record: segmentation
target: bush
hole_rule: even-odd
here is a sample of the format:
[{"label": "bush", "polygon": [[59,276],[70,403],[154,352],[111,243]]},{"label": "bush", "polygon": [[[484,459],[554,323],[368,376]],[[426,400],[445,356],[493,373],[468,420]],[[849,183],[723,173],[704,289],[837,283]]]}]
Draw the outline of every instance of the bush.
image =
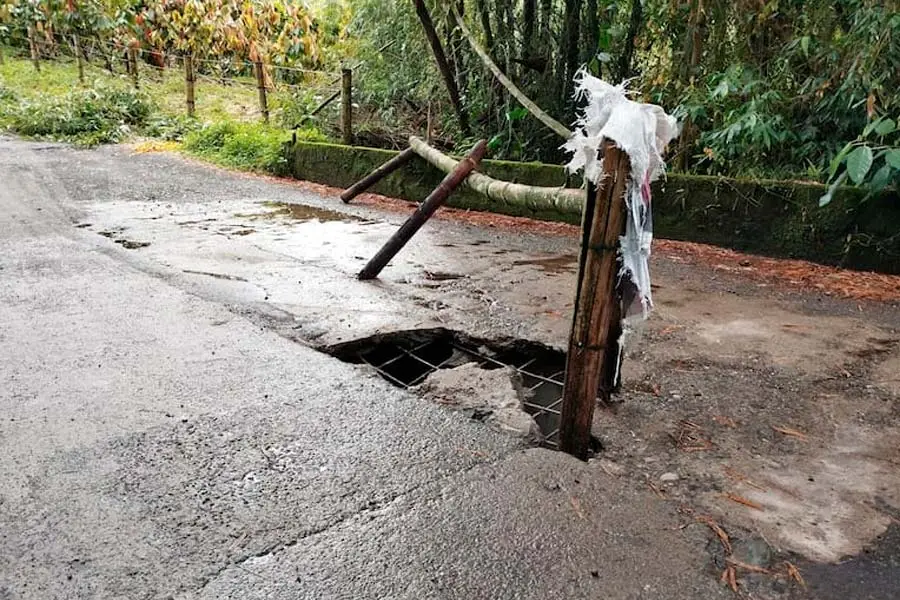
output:
[{"label": "bush", "polygon": [[[262,124],[226,122],[218,122],[189,133],[185,138],[184,148],[190,152],[223,165],[249,170],[266,172],[280,175],[285,173],[287,164],[282,145],[287,141],[288,133]],[[315,130],[298,130],[298,138],[310,141],[324,141],[325,137]]]},{"label": "bush", "polygon": [[152,110],[152,105],[144,95],[138,92],[122,88],[99,85],[92,89],[74,90],[60,97],[43,95],[31,100],[22,100],[10,107],[6,122],[11,129],[22,135],[66,141],[87,145],[93,145],[120,141],[134,129],[144,124]]},{"label": "bush", "polygon": [[201,123],[194,118],[183,115],[157,115],[148,122],[143,131],[144,135],[166,141],[183,142],[187,135],[201,127]]}]

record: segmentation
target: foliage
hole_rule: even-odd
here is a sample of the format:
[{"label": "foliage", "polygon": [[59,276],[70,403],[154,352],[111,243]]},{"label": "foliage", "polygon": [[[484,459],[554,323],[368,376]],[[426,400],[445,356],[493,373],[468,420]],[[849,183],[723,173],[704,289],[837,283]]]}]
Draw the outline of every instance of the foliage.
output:
[{"label": "foliage", "polygon": [[[287,163],[282,145],[290,138],[285,131],[262,124],[254,123],[241,123],[225,121],[212,124],[190,133],[185,137],[184,144],[185,150],[223,165],[248,170],[280,174],[285,174]],[[299,130],[298,138],[312,141],[322,141],[324,138],[314,130]]]},{"label": "foliage", "polygon": [[99,84],[90,89],[73,90],[63,96],[41,95],[32,99],[23,99],[7,106],[4,121],[9,128],[21,135],[67,141],[79,144],[90,145],[119,141],[144,124],[152,110],[152,105],[144,94],[122,87]]},{"label": "foliage", "polygon": [[820,205],[824,206],[830,203],[837,188],[849,179],[854,185],[865,185],[874,193],[880,192],[890,185],[900,184],[900,128],[896,119],[882,116],[868,124],[858,138],[844,146],[831,162],[829,169],[829,180],[831,184],[826,194],[820,199]]}]

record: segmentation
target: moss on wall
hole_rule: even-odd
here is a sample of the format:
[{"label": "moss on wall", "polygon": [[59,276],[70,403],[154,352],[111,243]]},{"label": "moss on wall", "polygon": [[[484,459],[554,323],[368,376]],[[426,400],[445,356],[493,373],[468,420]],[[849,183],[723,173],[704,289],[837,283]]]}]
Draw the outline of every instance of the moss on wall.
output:
[{"label": "moss on wall", "polygon": [[[654,186],[654,232],[657,237],[705,243],[771,256],[802,259],[854,268],[900,274],[900,199],[895,193],[865,200],[865,192],[852,188],[841,189],[828,207],[819,209],[818,200],[825,188],[817,184],[776,181],[746,181],[714,177],[671,175]],[[379,165],[395,156],[396,152],[369,148],[298,142],[286,147],[291,173],[297,178],[344,188],[349,187]],[[417,160],[378,183],[373,192],[413,201],[421,201],[438,185],[444,174],[422,160]],[[581,182],[568,177],[561,166],[488,160],[482,163],[481,171],[496,179],[546,187],[576,186]],[[448,203],[455,207],[579,223],[581,215],[499,204],[466,188],[459,188]]]}]

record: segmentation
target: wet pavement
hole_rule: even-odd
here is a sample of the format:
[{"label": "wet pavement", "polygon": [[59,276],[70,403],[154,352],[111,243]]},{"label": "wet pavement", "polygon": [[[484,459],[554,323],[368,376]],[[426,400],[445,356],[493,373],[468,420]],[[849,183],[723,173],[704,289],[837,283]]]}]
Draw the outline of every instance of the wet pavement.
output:
[{"label": "wet pavement", "polygon": [[[564,349],[574,289],[578,240],[517,229],[484,228],[443,220],[428,224],[374,282],[358,282],[354,276],[403,220],[403,215],[340,202],[287,184],[234,174],[163,154],[132,154],[125,146],[86,150],[0,139],[0,216],[8,225],[0,235],[0,397],[8,420],[0,421],[0,472],[8,483],[0,500],[0,598],[103,597],[250,598],[473,598],[714,598],[734,595],[719,579],[730,558],[709,519],[732,539],[766,545],[756,571],[738,567],[737,585],[747,597],[829,599],[854,580],[860,598],[897,597],[895,512],[900,505],[898,398],[884,371],[898,356],[900,309],[793,293],[681,265],[675,255],[654,258],[657,313],[630,346],[622,405],[596,413],[595,432],[606,448],[599,458],[583,464],[417,392],[398,389],[364,366],[346,364],[326,353],[340,344],[399,331],[439,328],[504,344],[517,339]],[[807,588],[790,576],[787,563],[801,569]]]}]

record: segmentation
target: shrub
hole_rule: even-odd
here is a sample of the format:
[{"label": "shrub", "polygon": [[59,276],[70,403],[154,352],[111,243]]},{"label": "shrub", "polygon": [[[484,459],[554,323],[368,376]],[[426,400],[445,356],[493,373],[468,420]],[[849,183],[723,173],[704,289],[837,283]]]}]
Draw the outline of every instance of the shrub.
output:
[{"label": "shrub", "polygon": [[35,99],[23,100],[10,107],[6,122],[11,129],[22,135],[66,141],[87,145],[92,145],[119,141],[135,128],[144,124],[152,110],[152,105],[142,93],[122,88],[99,85],[92,89],[73,90],[60,97],[41,95]]},{"label": "shrub", "polygon": [[[218,122],[189,133],[185,138],[184,148],[190,152],[223,165],[254,171],[261,171],[276,174],[284,174],[287,163],[282,146],[288,137],[289,133],[262,124],[227,122]],[[298,130],[298,139],[321,141],[325,139],[320,133],[314,130]]]}]

